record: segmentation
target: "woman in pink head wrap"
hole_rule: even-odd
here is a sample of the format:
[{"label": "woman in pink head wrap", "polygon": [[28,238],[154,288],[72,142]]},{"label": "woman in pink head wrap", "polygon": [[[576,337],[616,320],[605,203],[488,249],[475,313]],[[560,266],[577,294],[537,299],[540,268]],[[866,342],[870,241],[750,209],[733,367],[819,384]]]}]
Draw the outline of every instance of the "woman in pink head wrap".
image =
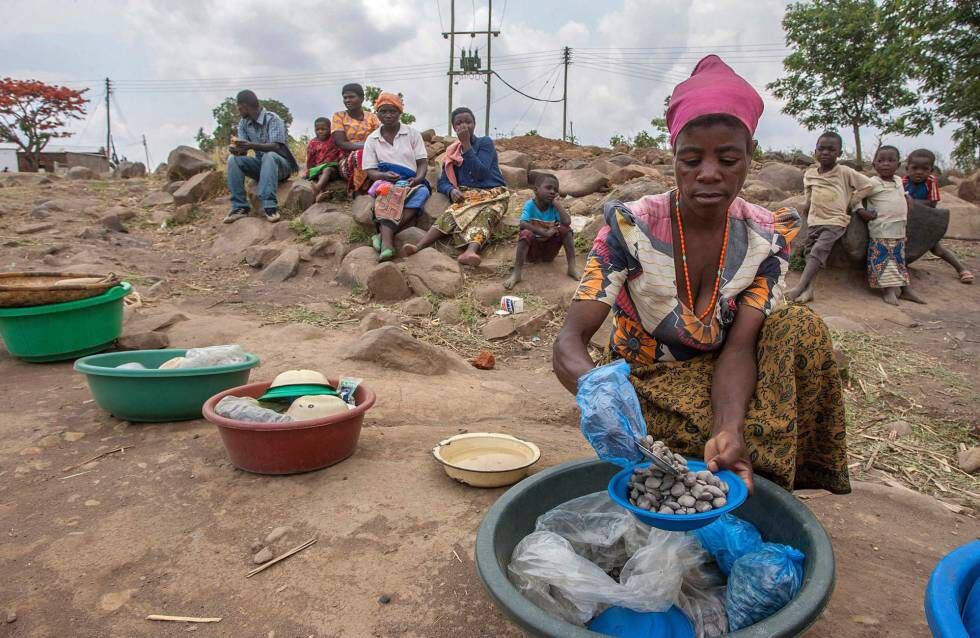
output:
[{"label": "woman in pink head wrap", "polygon": [[716,55],[700,60],[691,77],[674,88],[667,114],[677,188],[628,203],[610,202],[603,207],[606,224],[597,236],[578,290],[554,347],[554,370],[569,392],[578,393],[579,381],[595,367],[586,347],[611,310],[615,319],[607,355],[630,363],[630,379],[639,397],[649,433],[683,455],[703,457],[712,471],[725,468],[737,472],[752,489],[755,472],[787,489],[822,488],[838,493],[849,493],[842,392],[829,333],[822,321],[805,306],[786,306],[783,296],[791,242],[799,230],[799,214],[787,208],[773,212],[739,198],[756,145],[753,136],[764,105],[757,92]]}]

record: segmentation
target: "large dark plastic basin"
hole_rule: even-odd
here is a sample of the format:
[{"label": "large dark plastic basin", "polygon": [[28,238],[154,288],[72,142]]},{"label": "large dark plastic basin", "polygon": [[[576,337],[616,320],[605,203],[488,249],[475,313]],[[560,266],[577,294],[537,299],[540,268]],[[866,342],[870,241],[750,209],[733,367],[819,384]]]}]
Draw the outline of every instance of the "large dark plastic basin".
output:
[{"label": "large dark plastic basin", "polygon": [[[610,478],[621,468],[610,463],[591,459],[570,462],[550,468],[524,480],[506,492],[489,510],[479,529],[476,544],[476,562],[481,579],[491,596],[504,612],[530,635],[551,638],[595,638],[602,635],[552,617],[521,595],[507,578],[507,567],[517,542],[533,531],[537,517],[560,504],[580,496],[605,490]],[[755,495],[732,513],[754,524],[765,540],[788,544],[806,553],[804,581],[800,593],[779,612],[759,623],[730,634],[734,638],[783,638],[800,635],[815,622],[828,602],[834,587],[835,567],[832,547],[827,533],[811,512],[789,493],[763,478],[755,476]]]},{"label": "large dark plastic basin", "polygon": [[[270,386],[270,382],[260,382],[229,389],[208,399],[203,406],[203,416],[218,427],[224,445],[233,464],[242,470],[262,474],[292,474],[320,469],[340,462],[352,455],[356,447],[366,411],[372,407],[376,398],[374,392],[361,384],[355,393],[356,406],[345,413],[323,418],[275,424],[254,423],[229,419],[216,414],[213,407],[225,396],[261,397]],[[330,383],[336,387],[339,380],[331,378]]]}]

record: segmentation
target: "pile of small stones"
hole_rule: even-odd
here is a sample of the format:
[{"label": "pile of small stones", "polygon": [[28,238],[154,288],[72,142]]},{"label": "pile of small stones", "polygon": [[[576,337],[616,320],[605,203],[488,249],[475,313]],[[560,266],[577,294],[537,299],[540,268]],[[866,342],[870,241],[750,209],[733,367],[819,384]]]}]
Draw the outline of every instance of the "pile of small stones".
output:
[{"label": "pile of small stones", "polygon": [[689,470],[686,459],[678,454],[672,454],[663,441],[653,441],[648,435],[646,447],[671,464],[678,473],[677,478],[665,473],[653,466],[646,468],[635,468],[629,483],[630,503],[638,508],[662,514],[679,515],[702,513],[723,507],[727,504],[728,485],[714,474],[706,470],[695,472]]}]

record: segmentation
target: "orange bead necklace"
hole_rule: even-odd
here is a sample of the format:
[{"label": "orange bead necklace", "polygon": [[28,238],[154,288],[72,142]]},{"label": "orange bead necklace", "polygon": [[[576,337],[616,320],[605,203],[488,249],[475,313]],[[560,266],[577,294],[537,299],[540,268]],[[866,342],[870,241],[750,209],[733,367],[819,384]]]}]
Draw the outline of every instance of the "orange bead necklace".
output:
[{"label": "orange bead necklace", "polygon": [[[680,211],[680,195],[679,190],[675,199],[675,211],[681,248],[681,255],[689,306],[692,313],[696,313],[686,257],[686,247],[683,226]],[[712,295],[710,302],[702,314],[695,316],[703,323],[705,319],[712,311],[715,305],[717,298],[726,255],[729,232],[728,210],[726,210],[725,229],[718,267]]]}]

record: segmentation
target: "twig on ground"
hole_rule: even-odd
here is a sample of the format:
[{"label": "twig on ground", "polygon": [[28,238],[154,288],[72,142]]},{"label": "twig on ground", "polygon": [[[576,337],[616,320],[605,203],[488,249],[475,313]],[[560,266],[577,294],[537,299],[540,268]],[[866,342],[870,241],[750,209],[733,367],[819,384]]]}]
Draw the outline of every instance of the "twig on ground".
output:
[{"label": "twig on ground", "polygon": [[62,472],[66,472],[75,469],[93,461],[98,460],[106,456],[135,447],[133,444],[128,446],[123,446],[101,453],[83,461],[67,467],[63,468]]},{"label": "twig on ground", "polygon": [[250,578],[254,575],[291,556],[309,547],[318,541],[317,537],[312,537],[311,539],[279,556],[272,559],[247,573],[245,578]]},{"label": "twig on ground", "polygon": [[172,616],[168,615],[151,614],[146,617],[147,620],[158,621],[184,622],[195,623],[216,623],[222,621],[221,617],[212,618],[204,617]]}]

